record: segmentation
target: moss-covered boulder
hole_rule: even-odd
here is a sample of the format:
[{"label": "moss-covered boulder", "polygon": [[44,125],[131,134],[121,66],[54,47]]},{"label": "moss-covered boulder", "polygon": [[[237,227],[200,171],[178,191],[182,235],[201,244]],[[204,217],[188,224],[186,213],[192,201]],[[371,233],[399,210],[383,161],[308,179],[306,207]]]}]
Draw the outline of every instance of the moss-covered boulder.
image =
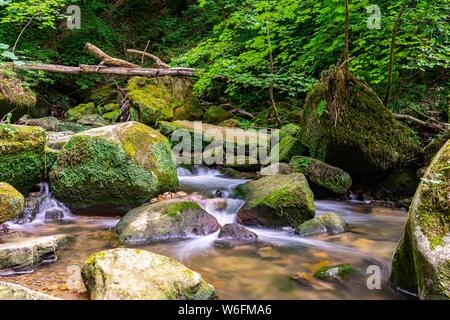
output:
[{"label": "moss-covered boulder", "polygon": [[218,124],[226,120],[231,118],[233,115],[222,107],[220,106],[215,106],[213,105],[208,108],[203,117],[203,120],[208,123],[213,124]]},{"label": "moss-covered boulder", "polygon": [[321,233],[327,233],[333,235],[345,232],[347,229],[347,224],[344,219],[335,213],[325,213],[303,223],[296,228],[296,233],[304,237],[313,235]]},{"label": "moss-covered boulder", "polygon": [[83,104],[81,104],[68,110],[65,114],[65,118],[69,121],[73,121],[75,122],[80,120],[84,117],[82,116],[96,115],[97,113],[97,109],[95,103],[91,102]]},{"label": "moss-covered boulder", "polygon": [[6,183],[0,182],[0,224],[9,221],[19,218],[23,212],[24,206],[24,199],[23,195],[10,185]]},{"label": "moss-covered boulder", "polygon": [[238,212],[238,219],[241,224],[248,225],[257,225],[273,227],[280,227],[289,226],[296,227],[302,223],[314,217],[315,213],[314,200],[314,196],[304,175],[300,173],[296,173],[288,175],[279,175],[267,176],[257,180],[249,182],[239,187],[240,192],[242,192],[247,201],[243,208]]},{"label": "moss-covered boulder", "polygon": [[202,119],[204,111],[200,104],[194,103],[190,104],[186,104],[175,108],[174,111],[173,120],[182,120],[197,121]]},{"label": "moss-covered boulder", "polygon": [[46,137],[45,132],[42,128],[29,126],[3,125],[0,124],[0,181],[8,183],[23,193],[33,189],[41,180],[45,174],[45,145]]},{"label": "moss-covered boulder", "polygon": [[450,299],[450,178],[450,139],[437,154],[427,170],[417,190],[409,211],[404,235],[397,247],[392,263],[392,272],[391,277],[394,287],[417,293],[421,299]]},{"label": "moss-covered boulder", "polygon": [[345,94],[338,91],[342,85],[341,77],[343,77],[340,71],[331,70],[325,73],[321,81],[307,96],[300,124],[301,130],[297,136],[307,149],[306,155],[329,163],[350,172],[378,172],[403,165],[415,158],[420,151],[420,142],[415,133],[410,128],[396,120],[392,113],[382,104],[377,96],[363,83],[350,76],[351,81]]},{"label": "moss-covered boulder", "polygon": [[377,199],[398,200],[413,196],[415,191],[417,188],[420,181],[417,177],[416,169],[411,168],[405,168],[393,171],[388,174],[379,185],[379,187],[375,190],[374,195]]},{"label": "moss-covered boulder", "polygon": [[11,283],[0,281],[0,300],[14,301],[19,300],[32,300],[30,301],[39,300],[61,300],[61,299],[41,293],[19,285]]},{"label": "moss-covered boulder", "polygon": [[14,75],[7,75],[2,71],[0,69],[0,119],[4,118],[8,113],[12,113],[12,121],[15,121],[28,112],[32,108],[36,105],[36,95],[28,87],[24,86],[18,77]]},{"label": "moss-covered boulder", "polygon": [[129,122],[88,130],[72,136],[62,149],[49,175],[53,194],[59,199],[77,212],[94,212],[98,214],[116,213],[121,214],[148,201],[160,193],[176,189],[178,185],[178,178],[176,172],[176,168],[170,145],[166,138],[154,130],[140,123],[134,122]]},{"label": "moss-covered boulder", "polygon": [[214,287],[204,281],[200,275],[171,258],[143,250],[121,248],[105,251],[92,255],[86,262],[82,269],[82,276],[91,300],[203,300],[212,299],[216,296]]},{"label": "moss-covered boulder", "polygon": [[162,239],[175,238],[185,238],[194,235],[207,235],[219,230],[220,226],[215,217],[203,210],[196,202],[179,199],[171,199],[143,206],[134,209],[127,213],[119,222],[115,228],[120,240],[127,243],[144,243]]},{"label": "moss-covered boulder", "polygon": [[303,173],[312,187],[317,187],[338,194],[344,194],[348,191],[352,184],[352,180],[349,174],[341,169],[327,164],[321,161],[308,157],[296,156],[290,161],[289,165],[292,171]]},{"label": "moss-covered boulder", "polygon": [[167,77],[155,79],[150,79],[143,77],[133,77],[128,82],[127,90],[130,101],[133,107],[139,111],[143,123],[152,125],[161,120],[173,120],[175,108],[183,107],[187,110],[193,109],[193,105],[199,105],[199,101],[192,95],[192,82],[188,79]]},{"label": "moss-covered boulder", "polygon": [[289,124],[282,127],[279,131],[279,161],[285,162],[289,162],[293,156],[297,156],[304,155],[306,150],[299,138],[295,137],[300,133],[300,127],[294,124]]},{"label": "moss-covered boulder", "polygon": [[446,130],[446,131],[440,134],[433,139],[429,144],[425,146],[424,150],[425,162],[426,167],[430,164],[434,157],[437,153],[442,147],[450,138],[450,130]]}]

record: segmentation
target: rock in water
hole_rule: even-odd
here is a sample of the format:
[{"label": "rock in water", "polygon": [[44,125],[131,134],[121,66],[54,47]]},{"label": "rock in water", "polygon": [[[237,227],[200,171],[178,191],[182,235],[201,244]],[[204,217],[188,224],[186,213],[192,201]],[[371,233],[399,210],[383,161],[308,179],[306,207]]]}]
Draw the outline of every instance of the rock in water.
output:
[{"label": "rock in water", "polygon": [[320,233],[327,233],[332,235],[341,233],[345,232],[347,228],[347,224],[344,219],[335,213],[325,213],[303,223],[297,227],[296,233],[302,236],[308,236]]},{"label": "rock in water", "polygon": [[330,266],[326,266],[321,268],[314,273],[314,276],[319,279],[323,280],[338,279],[342,279],[352,274],[355,274],[357,271],[350,265],[343,264],[343,265]]},{"label": "rock in water", "polygon": [[140,123],[134,122],[129,122],[110,126],[93,129],[76,134],[63,146],[49,175],[53,194],[77,213],[116,214],[123,214],[132,208],[143,204],[159,194],[176,189],[178,184],[175,162],[168,140],[156,131]]},{"label": "rock in water", "polygon": [[450,178],[450,140],[448,140],[435,157],[422,179],[409,210],[404,236],[398,245],[393,259],[391,279],[395,287],[403,289],[418,294],[421,299],[450,299]]},{"label": "rock in water", "polygon": [[96,300],[203,300],[215,298],[215,288],[204,281],[201,276],[173,259],[147,251],[141,250],[120,248],[101,252],[93,255],[88,259],[82,269],[82,276],[91,299]]},{"label": "rock in water", "polygon": [[216,218],[208,213],[199,206],[196,202],[179,199],[170,199],[151,204],[142,206],[134,209],[127,213],[119,222],[115,228],[120,240],[127,243],[142,243],[149,242],[160,239],[173,238],[184,238],[193,235],[207,235],[219,230],[220,226]]},{"label": "rock in water", "polygon": [[0,224],[9,221],[19,218],[23,212],[24,208],[24,199],[23,195],[10,185],[6,183],[0,182]]},{"label": "rock in water", "polygon": [[17,242],[6,243],[0,244],[0,274],[28,273],[34,271],[35,267],[42,263],[54,262],[57,258],[57,250],[69,244],[71,238],[66,235],[55,235],[53,236],[23,239]]},{"label": "rock in water", "polygon": [[331,166],[321,161],[312,158],[300,156],[292,158],[289,165],[293,171],[303,173],[311,185],[321,189],[324,189],[333,193],[340,194],[344,194],[348,191],[352,184],[352,180],[349,174],[339,168]]},{"label": "rock in water", "polygon": [[0,124],[0,182],[6,182],[10,184],[20,191],[25,192],[29,191],[37,185],[45,175],[45,143],[46,139],[45,132],[42,128],[27,126],[5,125]]},{"label": "rock in water", "polygon": [[238,224],[227,224],[222,227],[220,232],[218,236],[221,239],[230,240],[245,241],[252,242],[257,241],[258,237],[254,232],[248,230],[244,227]]},{"label": "rock in water", "polygon": [[0,282],[0,300],[61,300],[61,299],[54,297],[38,292],[32,290],[22,286],[16,284],[4,282]]},{"label": "rock in water", "polygon": [[279,227],[290,226],[295,227],[307,220],[311,219],[315,216],[314,196],[304,175],[300,173],[295,173],[288,175],[276,175],[264,177],[258,180],[252,181],[240,186],[239,189],[245,196],[247,202],[243,208],[239,211],[238,216],[239,222],[245,225],[257,225],[273,227]]}]

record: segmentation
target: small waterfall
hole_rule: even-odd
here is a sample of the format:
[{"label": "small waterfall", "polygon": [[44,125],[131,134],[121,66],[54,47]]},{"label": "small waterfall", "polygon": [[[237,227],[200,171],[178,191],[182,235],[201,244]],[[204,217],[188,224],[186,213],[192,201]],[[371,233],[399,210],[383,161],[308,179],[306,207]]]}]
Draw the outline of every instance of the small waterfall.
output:
[{"label": "small waterfall", "polygon": [[52,195],[50,191],[49,185],[46,181],[40,184],[40,193],[42,196],[42,200],[39,206],[35,221],[52,221],[71,220],[72,216],[69,208],[67,207],[61,202],[55,199]]}]

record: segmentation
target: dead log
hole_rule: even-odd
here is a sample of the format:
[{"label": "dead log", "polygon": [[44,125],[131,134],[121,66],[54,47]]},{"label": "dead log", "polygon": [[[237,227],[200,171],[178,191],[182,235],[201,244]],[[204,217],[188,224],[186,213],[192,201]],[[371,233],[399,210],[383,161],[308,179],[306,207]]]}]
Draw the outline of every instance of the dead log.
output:
[{"label": "dead log", "polygon": [[101,60],[101,65],[105,65],[112,66],[128,68],[138,68],[139,66],[124,60],[116,58],[110,56],[94,45],[90,44],[91,43],[86,43],[85,48],[91,53]]},{"label": "dead log", "polygon": [[127,49],[128,54],[133,54],[148,57],[155,61],[155,64],[157,68],[162,69],[170,69],[170,66],[162,61],[159,57],[150,53],[143,51],[136,50],[132,49]]},{"label": "dead log", "polygon": [[426,122],[415,117],[409,115],[399,114],[394,114],[395,118],[398,120],[409,121],[421,126],[426,127],[433,129],[448,129],[450,128],[450,124],[448,124],[436,121],[430,122]]},{"label": "dead log", "polygon": [[0,69],[9,69],[35,71],[43,71],[53,73],[76,74],[98,74],[122,76],[142,76],[152,78],[167,76],[182,77],[195,77],[196,73],[195,69],[183,68],[157,69],[149,68],[141,68],[139,67],[133,68],[101,66],[90,65],[68,66],[49,64],[30,64],[16,65],[13,63],[0,64]]}]

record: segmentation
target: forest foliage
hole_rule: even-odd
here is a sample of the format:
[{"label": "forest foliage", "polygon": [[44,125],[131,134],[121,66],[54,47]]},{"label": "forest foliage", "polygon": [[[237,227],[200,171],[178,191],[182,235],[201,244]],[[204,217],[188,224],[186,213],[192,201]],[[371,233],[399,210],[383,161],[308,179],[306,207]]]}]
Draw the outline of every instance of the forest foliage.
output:
[{"label": "forest foliage", "polygon": [[[96,64],[97,60],[83,49],[86,42],[94,43],[113,56],[126,57],[126,48],[144,49],[148,45],[148,50],[173,65],[195,67],[202,70],[195,86],[196,93],[208,100],[220,95],[255,113],[266,109],[269,88],[273,88],[276,101],[290,110],[299,106],[306,93],[319,78],[322,71],[341,60],[344,18],[342,0],[176,0],[172,1],[68,0],[0,0],[0,61],[36,61],[69,65]],[[392,32],[398,12],[405,6],[397,34],[393,75],[393,97],[390,104],[390,110],[421,114],[430,106],[448,114],[448,69],[450,58],[450,25],[448,21],[449,0],[434,1],[430,0],[350,0],[350,70],[371,85],[381,97],[386,86]],[[101,79],[97,77],[78,77],[74,79],[69,76],[40,74],[36,78],[45,83],[60,80],[73,83],[74,90],[92,88]],[[67,30],[65,22],[67,5],[80,5],[82,26],[79,30]]]}]

